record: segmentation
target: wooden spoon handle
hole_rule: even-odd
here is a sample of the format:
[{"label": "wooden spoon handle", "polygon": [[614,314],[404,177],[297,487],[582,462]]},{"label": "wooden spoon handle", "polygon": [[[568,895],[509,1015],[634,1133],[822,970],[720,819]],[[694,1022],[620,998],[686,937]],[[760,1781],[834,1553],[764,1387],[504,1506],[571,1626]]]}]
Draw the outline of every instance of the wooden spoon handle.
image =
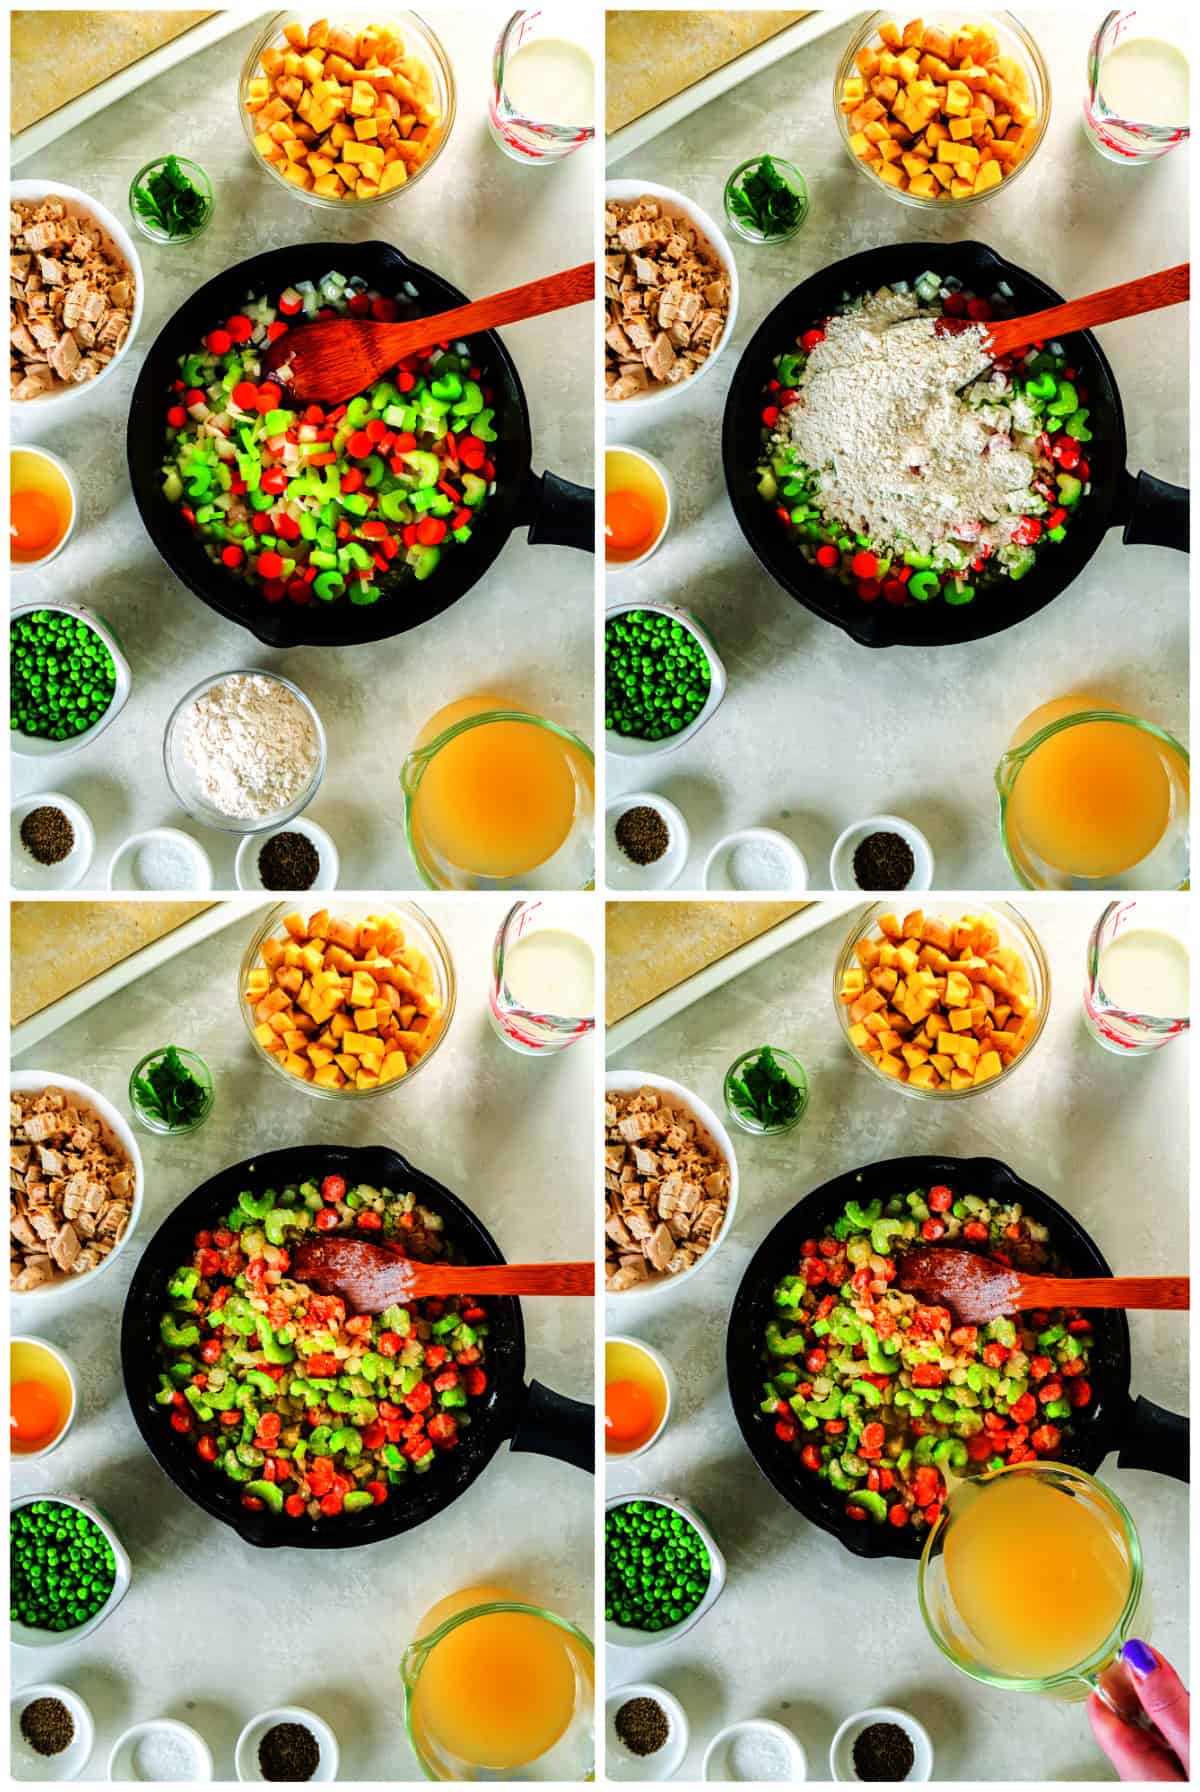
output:
[{"label": "wooden spoon handle", "polygon": [[591,1261],[479,1267],[411,1263],[414,1275],[413,1292],[408,1298],[443,1297],[454,1295],[473,1295],[483,1299],[491,1295],[538,1296],[593,1296],[595,1291],[595,1266]]},{"label": "wooden spoon handle", "polygon": [[594,262],[588,262],[556,274],[535,280],[429,318],[396,324],[388,328],[411,337],[433,326],[434,330],[429,339],[435,341],[451,340],[476,334],[595,299],[596,275]]},{"label": "wooden spoon handle", "polygon": [[1029,346],[1032,342],[1046,340],[1187,301],[1190,295],[1190,263],[1184,263],[1018,319],[995,321],[988,326],[989,353],[998,357]]},{"label": "wooden spoon handle", "polygon": [[1069,1306],[1081,1308],[1183,1310],[1189,1309],[1189,1277],[1183,1276],[1065,1278],[1034,1276],[1021,1276],[1015,1298],[1017,1308]]}]

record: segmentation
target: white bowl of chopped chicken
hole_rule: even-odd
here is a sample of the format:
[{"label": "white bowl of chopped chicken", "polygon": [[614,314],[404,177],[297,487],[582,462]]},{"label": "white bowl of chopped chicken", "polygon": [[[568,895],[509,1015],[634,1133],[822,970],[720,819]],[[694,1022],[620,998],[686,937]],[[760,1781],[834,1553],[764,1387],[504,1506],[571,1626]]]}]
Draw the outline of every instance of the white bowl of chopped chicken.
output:
[{"label": "white bowl of chopped chicken", "polygon": [[113,1264],[133,1233],[143,1204],[144,1168],[133,1130],[114,1106],[90,1086],[69,1076],[42,1070],[14,1071],[10,1079],[10,1286],[14,1304],[40,1302],[73,1293]]},{"label": "white bowl of chopped chicken", "polygon": [[739,1183],[737,1160],[729,1134],[716,1113],[685,1086],[657,1074],[634,1071],[610,1071],[605,1078],[605,1192],[606,1292],[632,1300],[656,1296],[687,1282],[710,1262],[730,1231],[736,1211]]},{"label": "white bowl of chopped chicken", "polygon": [[[665,404],[711,370],[733,335],[738,312],[739,282],[732,251],[714,220],[681,192],[650,182],[614,178],[605,186],[605,399],[611,404],[642,409]],[[664,279],[663,268],[671,268],[670,279]],[[666,234],[672,219],[677,227]]]},{"label": "white bowl of chopped chicken", "polygon": [[15,406],[60,404],[88,394],[120,364],[134,342],[144,309],[144,274],[130,233],[104,206],[74,186],[16,179],[10,186],[10,261],[10,397]]}]

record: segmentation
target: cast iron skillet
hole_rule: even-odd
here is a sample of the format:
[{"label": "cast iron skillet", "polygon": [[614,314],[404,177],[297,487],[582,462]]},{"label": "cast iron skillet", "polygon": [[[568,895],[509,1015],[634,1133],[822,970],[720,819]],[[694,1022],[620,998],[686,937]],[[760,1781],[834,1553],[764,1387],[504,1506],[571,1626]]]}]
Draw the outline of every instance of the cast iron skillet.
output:
[{"label": "cast iron skillet", "polygon": [[838,308],[845,292],[856,296],[898,279],[913,281],[925,270],[957,276],[965,286],[987,297],[1004,280],[1014,291],[1010,314],[1023,315],[1064,301],[1051,287],[980,243],[901,243],[864,251],[834,263],[795,287],[763,321],[742,355],[731,382],[724,412],[722,454],[726,482],[737,522],[766,572],[796,600],[867,647],[947,645],[997,634],[1043,609],[1077,578],[1111,527],[1122,526],[1124,542],[1188,549],[1189,494],[1142,471],[1135,478],[1126,468],[1126,435],[1122,407],[1112,370],[1091,332],[1067,339],[1068,359],[1087,390],[1093,441],[1085,445],[1093,489],[1076,511],[1063,543],[1045,550],[1025,579],[982,586],[968,605],[866,603],[802,557],[770,505],[758,495],[755,467],[760,457],[762,395],[777,355],[791,347],[798,336]]},{"label": "cast iron skillet", "polygon": [[193,1440],[173,1432],[154,1400],[162,1360],[158,1323],[168,1304],[166,1285],[176,1267],[191,1260],[195,1231],[213,1226],[230,1211],[242,1189],[280,1188],[308,1178],[340,1173],[351,1186],[359,1181],[412,1193],[446,1219],[447,1232],[463,1260],[485,1264],[505,1261],[491,1234],[459,1198],[390,1148],[315,1145],[268,1152],[215,1174],[178,1205],[148,1243],[134,1273],[122,1315],[121,1358],[126,1394],[146,1446],[169,1478],[200,1507],[254,1545],[330,1549],[354,1547],[397,1536],[435,1518],[470,1488],[507,1438],[513,1451],[535,1451],[591,1471],[594,1445],[593,1408],[524,1379],[525,1351],[521,1308],[515,1297],[490,1299],[486,1398],[472,1405],[472,1424],[425,1476],[407,1476],[383,1504],[358,1513],[317,1521],[247,1511],[240,1503],[241,1488],[197,1458]]},{"label": "cast iron skillet", "polygon": [[[887,1160],[838,1177],[802,1198],[771,1230],[748,1265],[732,1307],[727,1338],[727,1376],[734,1410],[746,1444],[765,1477],[798,1512],[860,1556],[919,1558],[924,1538],[911,1529],[850,1520],[844,1513],[844,1496],[801,1466],[793,1448],[776,1437],[773,1427],[758,1411],[767,1370],[762,1356],[766,1324],[776,1311],[771,1300],[773,1285],[799,1261],[802,1243],[836,1220],[849,1199],[865,1202],[944,1182],[956,1191],[1009,1202],[1017,1199],[1028,1214],[1051,1228],[1051,1245],[1066,1266],[1063,1273],[1108,1276],[1112,1271],[1088,1234],[1060,1205],[996,1160],[923,1156]],[[1088,1371],[1094,1398],[1086,1413],[1073,1416],[1060,1458],[1094,1474],[1111,1451],[1119,1451],[1118,1466],[1154,1470],[1186,1482],[1189,1472],[1189,1421],[1130,1393],[1130,1343],[1124,1312],[1094,1310],[1094,1340]]]},{"label": "cast iron skillet", "polygon": [[534,474],[529,411],[515,364],[495,332],[474,339],[495,407],[497,487],[465,546],[456,546],[426,582],[409,581],[368,607],[348,603],[272,604],[209,560],[199,539],[161,492],[166,407],[180,356],[195,349],[205,334],[254,295],[274,295],[299,279],[319,280],[332,269],[362,277],[388,295],[401,294],[405,281],[418,288],[413,315],[432,314],[468,302],[463,293],[386,242],[313,243],[271,250],[239,263],[199,288],[163,328],[145,359],[132,398],[127,436],[128,465],[135,500],[151,540],[176,576],[208,605],[273,647],[358,644],[399,635],[445,611],[485,575],[513,531],[528,524],[530,542],[594,549],[594,493],[550,473]]}]

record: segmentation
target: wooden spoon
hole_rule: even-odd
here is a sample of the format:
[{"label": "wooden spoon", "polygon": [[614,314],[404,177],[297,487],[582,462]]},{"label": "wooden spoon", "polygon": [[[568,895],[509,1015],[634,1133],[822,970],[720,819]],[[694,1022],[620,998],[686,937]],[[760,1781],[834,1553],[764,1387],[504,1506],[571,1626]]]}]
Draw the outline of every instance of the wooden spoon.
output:
[{"label": "wooden spoon", "polygon": [[452,341],[591,300],[596,296],[595,264],[590,262],[442,313],[403,322],[387,323],[349,317],[318,320],[288,330],[269,345],[263,360],[263,378],[274,378],[294,401],[336,403],[359,394],[390,372],[402,360],[448,340]]},{"label": "wooden spoon", "polygon": [[940,317],[936,322],[936,334],[956,334],[976,327],[985,330],[980,345],[981,360],[993,360],[1030,347],[1031,343],[1055,339],[1102,324],[1188,301],[1190,294],[1190,264],[1184,263],[1017,319],[995,320],[982,327],[963,317]]},{"label": "wooden spoon", "polygon": [[404,1304],[417,1299],[469,1295],[482,1299],[495,1295],[593,1296],[596,1270],[591,1262],[476,1267],[441,1263],[432,1264],[404,1257],[399,1249],[344,1235],[304,1240],[292,1256],[291,1275],[323,1294],[340,1296],[353,1313],[376,1314],[393,1304]]},{"label": "wooden spoon", "polygon": [[1068,1278],[1025,1274],[984,1255],[960,1247],[934,1247],[909,1250],[902,1255],[895,1286],[928,1304],[948,1307],[959,1323],[979,1325],[999,1315],[1032,1308],[1055,1307],[1185,1310],[1189,1307],[1189,1279],[1185,1276]]}]

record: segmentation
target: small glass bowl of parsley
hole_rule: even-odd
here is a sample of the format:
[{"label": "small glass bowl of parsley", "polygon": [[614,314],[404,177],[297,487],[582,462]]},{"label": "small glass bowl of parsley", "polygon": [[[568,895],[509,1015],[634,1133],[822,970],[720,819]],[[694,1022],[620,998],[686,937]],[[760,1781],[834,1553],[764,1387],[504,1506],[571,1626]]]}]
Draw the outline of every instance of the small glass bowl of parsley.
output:
[{"label": "small glass bowl of parsley", "polygon": [[130,185],[129,204],[135,227],[150,241],[165,245],[181,245],[195,240],[208,226],[214,213],[214,195],[211,180],[200,166],[186,157],[168,155],[155,158],[139,171]]},{"label": "small glass bowl of parsley", "polygon": [[743,1131],[762,1136],[776,1135],[788,1131],[800,1121],[806,1111],[809,1099],[809,1085],[805,1069],[792,1054],[782,1049],[764,1045],[744,1053],[729,1067],[724,1080],[725,1107],[730,1120]]},{"label": "small glass bowl of parsley", "polygon": [[809,212],[808,186],[799,169],[785,159],[761,153],[740,164],[728,178],[724,192],[724,206],[726,217],[734,231],[746,241],[762,244],[776,244],[787,240],[799,231]]},{"label": "small glass bowl of parsley", "polygon": [[214,1104],[213,1078],[208,1066],[199,1056],[185,1049],[172,1045],[151,1051],[136,1066],[130,1078],[129,1100],[136,1119],[149,1131],[162,1135],[182,1135],[195,1130],[206,1120]]}]

